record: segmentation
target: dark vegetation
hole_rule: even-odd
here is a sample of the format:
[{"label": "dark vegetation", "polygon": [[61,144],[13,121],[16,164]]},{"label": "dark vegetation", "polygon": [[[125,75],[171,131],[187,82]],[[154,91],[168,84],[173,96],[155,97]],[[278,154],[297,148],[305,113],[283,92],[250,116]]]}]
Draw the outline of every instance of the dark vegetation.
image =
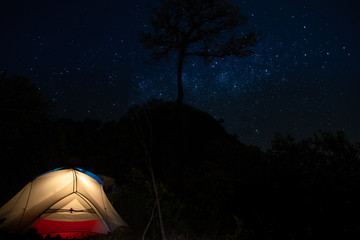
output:
[{"label": "dark vegetation", "polygon": [[139,32],[139,40],[147,48],[151,50],[151,58],[154,62],[163,59],[168,59],[171,54],[175,53],[177,60],[177,81],[178,95],[177,102],[181,104],[184,98],[182,78],[182,74],[184,62],[188,57],[195,56],[203,58],[205,62],[209,64],[216,58],[223,58],[228,56],[245,57],[254,55],[253,47],[259,42],[260,36],[259,32],[253,31],[240,36],[236,30],[247,23],[248,18],[240,12],[239,8],[235,6],[228,0],[162,0],[160,8],[155,10],[154,15],[150,22],[153,31]]},{"label": "dark vegetation", "polygon": [[[190,106],[182,105],[181,116],[176,103],[155,100],[133,108],[119,120],[105,123],[95,120],[76,121],[68,119],[57,119],[49,115],[49,108],[38,89],[27,78],[2,76],[0,80],[0,124],[1,192],[0,205],[4,204],[29,181],[39,174],[59,166],[83,168],[98,174],[109,176],[115,179],[116,184],[107,189],[108,196],[119,213],[130,226],[126,232],[116,233],[106,239],[121,237],[125,239],[140,239],[152,213],[155,201],[149,172],[145,162],[144,148],[140,140],[148,146],[160,197],[162,214],[167,239],[222,239],[226,240],[247,239],[352,239],[360,232],[359,210],[360,164],[360,145],[351,144],[343,132],[332,133],[320,132],[307,139],[296,141],[292,137],[275,136],[270,147],[267,151],[240,143],[236,137],[226,132],[220,122],[205,113]],[[150,226],[146,239],[160,239],[159,227],[155,219]],[[180,131],[178,119],[182,120]],[[139,130],[143,138],[139,140]]]}]

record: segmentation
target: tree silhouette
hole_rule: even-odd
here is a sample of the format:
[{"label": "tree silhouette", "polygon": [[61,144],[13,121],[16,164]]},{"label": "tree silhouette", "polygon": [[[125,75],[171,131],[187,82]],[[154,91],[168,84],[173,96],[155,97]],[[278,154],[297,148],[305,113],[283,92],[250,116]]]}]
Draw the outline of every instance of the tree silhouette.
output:
[{"label": "tree silhouette", "polygon": [[45,100],[38,88],[26,77],[18,76],[7,77],[6,73],[0,73],[0,113],[8,115],[12,113],[19,113],[38,116],[45,115],[49,112],[50,108],[49,104]]},{"label": "tree silhouette", "polygon": [[[0,73],[0,146],[0,173],[4,178],[13,180],[6,183],[0,183],[0,189],[2,189],[2,194],[3,200],[12,195],[17,188],[31,177],[36,172],[41,171],[49,165],[51,161],[46,156],[50,148],[50,120],[49,113],[50,107],[41,93],[38,87],[25,77],[17,76],[8,77],[5,73]],[[17,169],[19,175],[14,180],[13,173],[10,169]]]},{"label": "tree silhouette", "polygon": [[156,61],[168,57],[171,52],[175,52],[177,56],[177,81],[178,95],[177,102],[181,104],[184,96],[183,91],[182,74],[184,59],[188,56],[198,56],[204,58],[208,64],[215,58],[222,58],[228,56],[246,57],[255,54],[251,48],[259,42],[259,33],[253,31],[240,37],[236,36],[236,28],[247,23],[247,17],[241,13],[238,8],[232,5],[229,0],[161,0],[162,5],[159,9],[155,10],[155,15],[151,21],[153,31],[139,32],[139,40],[146,47],[152,50],[151,55],[152,59]]}]

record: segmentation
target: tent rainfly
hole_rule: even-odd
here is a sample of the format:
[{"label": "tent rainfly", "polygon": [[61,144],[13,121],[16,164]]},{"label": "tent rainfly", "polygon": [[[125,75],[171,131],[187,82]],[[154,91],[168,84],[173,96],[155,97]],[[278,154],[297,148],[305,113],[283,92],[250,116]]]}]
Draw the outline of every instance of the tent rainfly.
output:
[{"label": "tent rainfly", "polygon": [[105,194],[102,185],[102,180],[94,174],[80,168],[70,169],[59,168],[43,174],[35,178],[29,183],[7,203],[0,208],[0,230],[12,233],[25,233],[31,229],[33,229],[44,237],[54,237],[58,235],[62,238],[82,238],[102,234],[107,234],[114,231],[118,228],[127,226],[111,204]]}]

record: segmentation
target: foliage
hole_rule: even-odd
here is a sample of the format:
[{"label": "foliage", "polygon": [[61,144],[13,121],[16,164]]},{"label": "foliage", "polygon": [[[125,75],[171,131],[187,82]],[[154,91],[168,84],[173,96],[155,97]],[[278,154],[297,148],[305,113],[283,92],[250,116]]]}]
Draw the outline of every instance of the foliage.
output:
[{"label": "foliage", "polygon": [[240,37],[236,36],[236,28],[243,25],[247,22],[247,17],[240,13],[239,9],[233,5],[229,0],[162,0],[162,6],[155,11],[155,15],[151,21],[153,31],[143,32],[139,32],[139,39],[141,43],[152,51],[151,54],[152,59],[156,61],[169,57],[171,52],[175,52],[178,58],[177,78],[178,90],[178,104],[183,102],[182,72],[184,59],[189,56],[200,56],[209,64],[215,58],[222,58],[228,56],[246,57],[255,54],[251,48],[259,42],[259,33],[253,31]]},{"label": "foliage", "polygon": [[[235,37],[234,29],[246,23],[248,18],[240,13],[239,9],[226,0],[162,0],[162,7],[155,11],[155,16],[151,22],[155,32],[139,32],[140,41],[147,47],[152,49],[152,56],[154,60],[158,60],[168,57],[171,51],[175,51],[179,54],[183,51],[185,56],[199,56],[208,59],[216,57],[224,57],[229,55],[233,55],[241,57],[252,55],[253,51],[249,48],[255,45],[258,41],[256,32],[251,32],[241,37]],[[194,49],[198,44],[202,47],[199,49]],[[227,40],[223,41],[226,36]]]},{"label": "foliage", "polygon": [[278,228],[277,233],[286,236],[301,236],[308,239],[313,239],[325,237],[329,239],[349,237],[357,231],[352,224],[359,226],[360,222],[350,220],[354,212],[359,212],[359,208],[356,203],[359,199],[354,194],[360,186],[359,147],[350,143],[343,132],[338,132],[334,134],[327,132],[321,132],[312,138],[296,142],[291,138],[278,136],[274,139],[272,147],[268,152],[269,174],[269,194],[271,198],[265,208],[274,210],[268,212],[277,215],[273,220],[272,228]]},{"label": "foliage", "polygon": [[51,123],[48,114],[50,108],[38,88],[26,78],[18,76],[8,77],[3,73],[0,77],[0,112],[1,116],[0,121],[0,158],[4,166],[0,168],[0,173],[3,179],[11,179],[14,173],[15,169],[20,177],[15,181],[3,181],[0,184],[2,191],[2,195],[9,197],[16,193],[12,188],[18,188],[23,185],[36,174],[46,170],[50,161],[46,159],[49,145],[51,138],[48,134]]},{"label": "foliage", "polygon": [[[327,132],[319,132],[310,138],[298,141],[291,137],[275,136],[269,149],[265,152],[256,147],[252,147],[241,143],[232,135],[228,134],[220,123],[209,115],[190,106],[184,104],[180,113],[176,103],[154,100],[142,106],[137,106],[132,109],[118,121],[105,123],[95,120],[75,121],[67,119],[52,119],[47,117],[47,112],[29,117],[24,113],[7,113],[1,120],[2,142],[1,157],[21,174],[14,175],[8,168],[2,168],[2,173],[8,180],[1,185],[1,203],[5,202],[38,173],[60,166],[79,167],[114,178],[117,184],[108,193],[109,198],[114,206],[131,228],[125,233],[117,232],[112,235],[98,237],[98,239],[139,239],[148,223],[154,208],[154,196],[151,183],[151,178],[145,164],[144,150],[138,140],[134,127],[132,112],[136,110],[138,114],[137,124],[152,124],[152,156],[154,171],[157,177],[157,183],[165,229],[168,239],[221,239],[229,240],[240,239],[355,239],[359,237],[360,222],[357,217],[360,212],[358,191],[360,187],[360,145],[349,142],[344,132],[331,133]],[[153,220],[146,239],[159,239],[159,229]],[[182,134],[185,148],[179,149],[177,145],[178,134]],[[182,114],[182,131],[178,131],[178,115]],[[145,136],[149,136],[150,132],[143,128]],[[14,94],[21,92],[19,87]],[[41,95],[33,94],[34,98]]]},{"label": "foliage", "polygon": [[244,222],[240,219],[238,217],[234,216],[235,222],[236,222],[236,226],[235,230],[233,234],[229,235],[224,239],[227,240],[245,240],[249,239],[250,234],[251,236],[251,231],[244,226]]}]

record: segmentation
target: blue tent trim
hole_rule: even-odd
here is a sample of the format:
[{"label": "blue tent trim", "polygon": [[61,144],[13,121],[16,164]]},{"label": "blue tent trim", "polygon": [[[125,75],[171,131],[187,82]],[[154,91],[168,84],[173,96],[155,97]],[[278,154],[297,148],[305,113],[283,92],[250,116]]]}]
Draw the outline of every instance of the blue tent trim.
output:
[{"label": "blue tent trim", "polygon": [[77,170],[85,174],[86,174],[91,177],[97,181],[102,185],[103,185],[103,182],[101,178],[93,173],[90,172],[86,170],[79,168],[74,168]]},{"label": "blue tent trim", "polygon": [[[103,185],[103,182],[101,178],[93,173],[90,172],[86,170],[79,168],[74,168],[74,169],[83,173],[91,177],[97,181],[102,185]],[[61,168],[58,168],[48,171],[44,173],[40,174],[34,178],[33,179],[33,180],[39,177],[48,173],[49,173],[60,170],[65,169],[64,167],[59,167]]]}]

